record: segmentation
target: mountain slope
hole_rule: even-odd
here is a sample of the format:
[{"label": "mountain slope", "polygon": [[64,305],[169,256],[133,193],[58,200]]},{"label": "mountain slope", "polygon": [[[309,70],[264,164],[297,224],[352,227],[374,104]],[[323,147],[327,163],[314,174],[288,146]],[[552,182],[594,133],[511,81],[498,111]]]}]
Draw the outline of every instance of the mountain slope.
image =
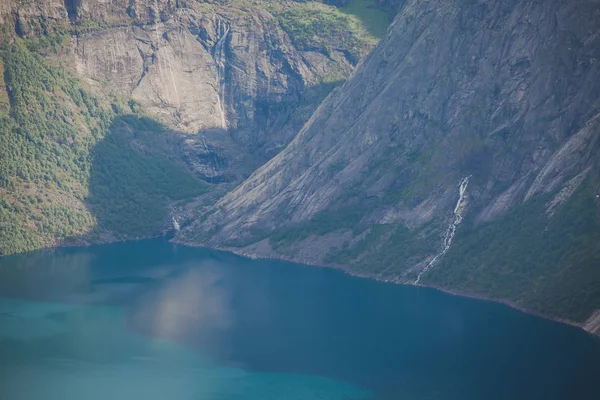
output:
[{"label": "mountain slope", "polygon": [[[199,210],[197,221],[179,236],[183,242],[228,248],[250,255],[287,258],[304,262],[344,266],[354,273],[407,282],[416,282],[505,300],[557,317],[582,321],[600,307],[600,208],[600,137],[600,11],[596,1],[580,0],[566,3],[556,0],[541,3],[524,0],[476,2],[459,0],[448,1],[407,1],[378,47],[358,66],[350,79],[321,105],[288,147],[213,207]],[[529,249],[524,238],[534,234]],[[554,260],[550,266],[539,260]]]},{"label": "mountain slope", "polygon": [[[357,17],[318,2],[256,1],[251,8],[244,2],[187,0],[76,0],[7,0],[0,3],[0,165],[0,255],[63,244],[83,244],[161,235],[183,221],[182,211],[192,202],[209,203],[248,175],[287,144],[326,95],[350,74],[357,60],[374,46],[377,40]],[[299,11],[311,13],[308,25]]]},{"label": "mountain slope", "polygon": [[[56,245],[75,237],[95,241],[117,240],[154,235],[162,228],[170,202],[202,194],[207,185],[192,175],[174,153],[178,138],[175,133],[152,121],[132,115],[126,116],[124,106],[116,103],[105,105],[81,87],[75,77],[50,65],[29,50],[23,41],[0,45],[0,59],[4,70],[3,81],[8,101],[0,118],[0,255]],[[111,223],[117,214],[122,226],[117,230]],[[161,138],[151,137],[150,132]]]},{"label": "mountain slope", "polygon": [[73,79],[46,65],[39,58],[32,55],[22,43],[0,47],[0,56],[3,66],[3,86],[8,100],[5,111],[0,118],[0,255],[54,244],[56,239],[78,234],[87,229],[93,224],[92,218],[82,203],[85,193],[85,170],[88,164],[86,155],[89,148],[112,118],[112,112],[98,107],[87,93],[80,91]]}]

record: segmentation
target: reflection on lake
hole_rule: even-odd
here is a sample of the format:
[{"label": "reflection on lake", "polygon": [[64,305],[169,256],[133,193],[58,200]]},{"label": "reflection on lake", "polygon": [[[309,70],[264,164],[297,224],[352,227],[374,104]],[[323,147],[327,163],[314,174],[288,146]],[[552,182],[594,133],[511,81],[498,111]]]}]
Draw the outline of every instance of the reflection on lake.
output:
[{"label": "reflection on lake", "polygon": [[247,260],[227,253],[177,246],[158,240],[84,248],[43,251],[0,259],[0,398],[15,399],[299,399],[533,399],[595,399],[597,379],[600,374],[600,341],[574,328],[528,316],[501,305],[454,297],[426,289],[391,285],[347,276],[337,271],[274,261]]}]

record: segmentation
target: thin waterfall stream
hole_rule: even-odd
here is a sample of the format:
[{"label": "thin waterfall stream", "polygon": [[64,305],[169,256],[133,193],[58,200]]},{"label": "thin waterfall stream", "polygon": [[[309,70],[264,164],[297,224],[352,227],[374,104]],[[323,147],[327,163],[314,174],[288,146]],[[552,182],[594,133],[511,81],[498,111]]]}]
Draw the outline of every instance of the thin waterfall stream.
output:
[{"label": "thin waterfall stream", "polygon": [[227,38],[231,28],[229,24],[217,18],[216,31],[218,37],[213,50],[213,57],[215,62],[218,87],[218,99],[221,116],[221,122],[222,128],[227,129],[227,125],[225,107],[225,75],[226,61],[225,46]]},{"label": "thin waterfall stream", "polygon": [[448,227],[444,235],[443,242],[443,250],[435,256],[418,275],[416,280],[414,281],[414,285],[418,285],[423,275],[449,250],[456,231],[456,229],[463,219],[463,212],[466,206],[467,188],[469,182],[470,176],[467,176],[460,181],[459,188],[459,198],[456,204],[453,212],[455,217],[453,222]]}]

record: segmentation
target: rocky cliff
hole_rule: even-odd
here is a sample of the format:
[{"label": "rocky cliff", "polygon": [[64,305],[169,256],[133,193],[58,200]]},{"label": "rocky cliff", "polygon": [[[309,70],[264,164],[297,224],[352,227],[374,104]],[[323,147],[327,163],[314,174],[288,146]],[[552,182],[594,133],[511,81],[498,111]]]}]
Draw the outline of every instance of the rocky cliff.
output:
[{"label": "rocky cliff", "polygon": [[[351,71],[352,65],[340,55],[329,58],[319,53],[303,54],[296,50],[285,33],[273,23],[273,17],[260,10],[251,13],[217,12],[213,9],[208,12],[181,12],[175,19],[142,27],[120,27],[78,36],[72,43],[76,72],[100,93],[116,92],[139,103],[147,112],[181,132],[192,134],[188,139],[190,161],[196,166],[199,173],[208,178],[230,180],[232,175],[248,173],[279,147],[287,143],[318,102],[328,93],[329,85],[318,73],[334,75],[341,80]],[[227,164],[215,162],[208,165],[201,160],[225,159]],[[257,151],[256,159],[244,160],[251,150]],[[201,157],[193,161],[194,154]],[[239,168],[222,168],[226,165]]]},{"label": "rocky cliff", "polygon": [[493,1],[412,1],[407,2],[376,49],[364,60],[343,86],[322,103],[291,144],[213,207],[199,210],[197,221],[178,237],[183,242],[233,249],[246,254],[341,266],[352,272],[402,282],[432,285],[478,296],[497,298],[552,316],[582,322],[600,307],[600,100],[600,11],[596,0],[534,2],[527,0]]},{"label": "rocky cliff", "polygon": [[[331,89],[348,76],[357,60],[350,57],[343,41],[324,53],[322,49],[296,45],[292,36],[282,28],[280,14],[295,9],[294,2],[284,1],[274,3],[258,2],[253,8],[231,1],[206,2],[202,1],[142,0],[128,1],[74,0],[16,1],[4,2],[0,12],[0,22],[23,38],[33,39],[43,36],[62,34],[72,37],[69,49],[58,57],[64,65],[87,82],[94,93],[103,99],[117,96],[135,101],[144,108],[145,112],[181,132],[195,134],[188,139],[190,162],[196,166],[199,174],[213,181],[234,180],[246,175],[285,146]],[[319,19],[335,14],[335,8],[310,6]],[[324,40],[336,41],[336,36],[347,34],[329,30],[331,37]],[[358,50],[364,54],[371,48],[366,44]]]}]

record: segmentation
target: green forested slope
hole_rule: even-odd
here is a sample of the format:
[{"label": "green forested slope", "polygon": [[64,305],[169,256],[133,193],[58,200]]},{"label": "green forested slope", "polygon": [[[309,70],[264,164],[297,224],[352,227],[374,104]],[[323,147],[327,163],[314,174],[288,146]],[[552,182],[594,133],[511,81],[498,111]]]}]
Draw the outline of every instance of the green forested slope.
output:
[{"label": "green forested slope", "polygon": [[596,213],[596,194],[588,181],[581,186],[565,204],[560,207],[552,217],[548,218],[546,202],[544,197],[525,203],[499,219],[475,228],[468,220],[458,231],[456,241],[439,264],[425,275],[424,282],[451,288],[469,293],[479,294],[495,298],[511,299],[517,304],[540,312],[583,322],[591,313],[600,308],[600,227],[600,219]]},{"label": "green forested slope", "polygon": [[79,234],[91,228],[95,221],[83,205],[83,200],[87,194],[86,186],[90,163],[89,150],[101,137],[114,115],[112,111],[101,108],[95,99],[79,88],[75,80],[59,69],[51,67],[29,51],[23,42],[2,45],[0,56],[4,65],[4,78],[10,102],[10,114],[2,116],[0,125],[0,255],[51,245],[62,238]]},{"label": "green forested slope", "polygon": [[183,164],[177,161],[179,156],[173,151],[173,145],[168,141],[170,134],[163,126],[151,119],[129,115],[116,118],[106,137],[92,149],[92,160],[89,183],[89,195],[87,201],[98,222],[99,231],[108,231],[121,236],[143,236],[155,230],[168,216],[169,202],[190,199],[205,192],[205,184],[188,172]]},{"label": "green forested slope", "polygon": [[[112,233],[118,221],[127,228],[118,230],[119,237],[151,235],[165,218],[165,206],[168,199],[179,199],[185,195],[201,193],[203,184],[175,162],[167,158],[167,145],[153,147],[152,155],[136,153],[124,134],[139,129],[158,133],[166,130],[157,124],[141,123],[138,117],[125,118],[118,116],[127,110],[120,104],[102,104],[82,88],[75,78],[61,69],[50,65],[42,58],[29,50],[25,42],[18,40],[12,44],[6,43],[0,47],[0,56],[4,81],[0,91],[0,255],[14,253],[57,244],[65,239],[97,233]],[[141,133],[137,141],[143,145],[147,135]],[[178,190],[178,184],[186,189]]]},{"label": "green forested slope", "polygon": [[391,22],[391,15],[376,8],[373,0],[355,0],[345,7],[338,8],[321,4],[317,2],[294,3],[290,6],[270,5],[269,9],[273,11],[283,28],[290,36],[298,49],[321,51],[327,54],[334,50],[343,51],[351,62],[357,63],[362,55],[372,48],[383,34]]}]

